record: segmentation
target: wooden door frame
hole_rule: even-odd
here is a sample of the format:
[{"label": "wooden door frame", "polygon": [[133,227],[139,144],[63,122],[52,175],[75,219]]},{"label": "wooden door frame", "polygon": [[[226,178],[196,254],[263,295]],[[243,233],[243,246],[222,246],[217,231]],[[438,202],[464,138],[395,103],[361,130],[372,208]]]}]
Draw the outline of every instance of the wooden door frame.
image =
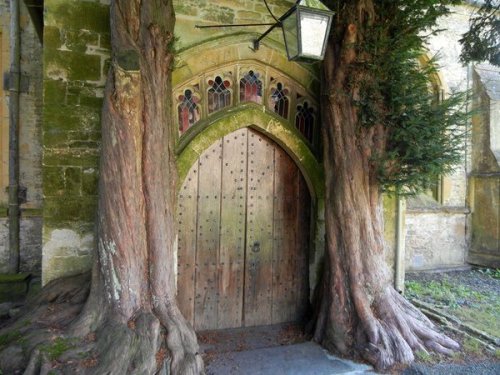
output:
[{"label": "wooden door frame", "polygon": [[215,142],[224,136],[242,128],[249,127],[261,133],[277,143],[292,159],[296,164],[304,177],[308,186],[311,198],[311,220],[310,224],[311,238],[309,258],[309,284],[312,292],[317,283],[319,266],[324,253],[324,179],[322,166],[318,161],[300,133],[294,128],[274,114],[264,111],[261,106],[251,103],[246,103],[223,113],[210,121],[201,126],[179,145],[177,152],[177,163],[179,178],[179,188],[181,187],[191,167],[203,153],[207,149]]}]

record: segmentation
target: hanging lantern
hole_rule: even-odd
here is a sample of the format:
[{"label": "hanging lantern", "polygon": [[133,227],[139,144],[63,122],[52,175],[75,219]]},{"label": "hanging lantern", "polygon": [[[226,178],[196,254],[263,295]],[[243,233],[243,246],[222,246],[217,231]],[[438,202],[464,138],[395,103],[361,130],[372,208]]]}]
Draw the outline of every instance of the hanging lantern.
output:
[{"label": "hanging lantern", "polygon": [[282,27],[288,58],[290,60],[297,61],[310,62],[318,60],[323,60],[325,52],[332,20],[334,13],[318,0],[299,0],[295,6],[280,19]]}]

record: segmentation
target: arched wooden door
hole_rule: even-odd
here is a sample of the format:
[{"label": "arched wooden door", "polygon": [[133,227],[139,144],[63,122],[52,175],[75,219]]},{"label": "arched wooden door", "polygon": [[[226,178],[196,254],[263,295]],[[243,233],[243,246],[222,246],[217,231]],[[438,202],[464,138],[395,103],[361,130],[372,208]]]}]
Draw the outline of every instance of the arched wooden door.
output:
[{"label": "arched wooden door", "polygon": [[244,128],[227,135],[208,148],[192,166],[179,192],[178,201],[178,226],[179,230],[178,257],[177,298],[181,311],[197,330],[215,329],[273,324],[301,320],[308,302],[308,258],[310,211],[310,196],[303,176],[291,158],[273,141],[253,130]]}]

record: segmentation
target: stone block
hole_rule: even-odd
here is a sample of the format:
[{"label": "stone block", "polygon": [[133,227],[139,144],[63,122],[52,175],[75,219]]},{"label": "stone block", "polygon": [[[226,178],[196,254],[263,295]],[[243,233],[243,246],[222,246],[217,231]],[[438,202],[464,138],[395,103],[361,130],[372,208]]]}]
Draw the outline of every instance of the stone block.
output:
[{"label": "stone block", "polygon": [[80,167],[69,167],[64,169],[64,196],[81,196],[82,172]]},{"label": "stone block", "polygon": [[43,191],[45,197],[62,196],[65,191],[65,183],[64,168],[59,166],[53,167],[44,167],[42,175],[43,177]]},{"label": "stone block", "polygon": [[48,197],[45,199],[44,210],[44,218],[51,219],[52,226],[56,223],[77,222],[83,222],[90,223],[94,221],[97,207],[97,199],[94,197],[76,197],[72,198],[64,197]]},{"label": "stone block", "polygon": [[82,129],[89,130],[96,130],[100,128],[100,116],[101,108],[91,108],[87,107],[59,105],[61,106],[52,105],[44,107],[44,132],[51,130],[64,131],[81,131]]},{"label": "stone block", "polygon": [[44,28],[43,35],[44,45],[46,48],[53,49],[57,49],[61,47],[62,43],[62,39],[61,35],[60,30],[58,27],[52,26],[45,26]]},{"label": "stone block", "polygon": [[230,24],[234,23],[234,13],[233,9],[222,7],[211,6],[201,10],[201,19],[208,21],[213,21],[220,24]]},{"label": "stone block", "polygon": [[252,11],[244,10],[240,10],[236,12],[236,18],[241,20],[257,22],[260,22],[262,17],[260,13]]},{"label": "stone block", "polygon": [[98,166],[99,158],[99,154],[98,150],[90,149],[79,150],[57,149],[45,149],[44,152],[43,162],[44,166],[73,166],[96,167]]},{"label": "stone block", "polygon": [[466,212],[449,212],[432,210],[428,211],[423,210],[421,211],[407,211],[406,217],[405,240],[405,263],[407,271],[417,271],[464,266],[467,250],[467,243],[465,234],[466,222]]},{"label": "stone block", "polygon": [[82,194],[90,196],[98,196],[98,178],[99,178],[97,169],[93,168],[87,168],[83,170],[82,179]]},{"label": "stone block", "polygon": [[46,50],[44,55],[45,69],[45,73],[47,77],[55,79],[58,78],[65,80],[100,81],[101,76],[101,56],[95,55],[89,55],[82,52],[76,52],[64,50]]},{"label": "stone block", "polygon": [[9,302],[20,301],[24,299],[27,293],[29,281],[32,275],[28,273],[18,273],[16,274],[0,274],[0,303]]},{"label": "stone block", "polygon": [[59,106],[64,103],[66,99],[67,83],[63,81],[57,80],[44,80],[44,92],[43,96],[45,105],[57,105]]},{"label": "stone block", "polygon": [[91,266],[91,261],[94,248],[94,237],[92,233],[79,233],[72,229],[63,228],[59,229],[51,229],[46,227],[44,234],[45,238],[43,248],[42,285],[46,285],[50,281],[59,277],[73,275],[89,270]]},{"label": "stone block", "polygon": [[50,24],[55,23],[60,24],[63,28],[75,30],[90,30],[98,33],[105,32],[109,32],[110,27],[109,16],[109,5],[91,1],[74,1],[68,2],[64,0],[51,0],[45,2],[46,11],[51,16],[47,19],[46,23]]},{"label": "stone block", "polygon": [[72,51],[76,52],[85,53],[88,45],[98,46],[99,42],[99,34],[96,33],[89,30],[64,30],[63,35],[63,39],[65,47]]}]

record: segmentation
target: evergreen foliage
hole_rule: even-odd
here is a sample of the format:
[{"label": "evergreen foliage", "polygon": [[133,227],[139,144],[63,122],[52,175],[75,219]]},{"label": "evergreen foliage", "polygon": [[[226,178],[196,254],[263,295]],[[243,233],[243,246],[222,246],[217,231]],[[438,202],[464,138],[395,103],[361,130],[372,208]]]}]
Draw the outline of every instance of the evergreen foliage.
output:
[{"label": "evergreen foliage", "polygon": [[493,65],[500,66],[500,0],[484,0],[481,6],[470,19],[470,27],[468,32],[464,34],[460,41],[463,45],[463,49],[460,58],[462,62],[466,63],[472,61],[487,61]]},{"label": "evergreen foliage", "polygon": [[441,98],[432,79],[437,76],[437,65],[435,59],[424,62],[425,44],[429,37],[439,32],[436,26],[437,19],[449,13],[448,5],[457,4],[457,1],[419,0],[409,2],[405,1],[379,0],[374,2],[375,20],[370,26],[357,47],[359,59],[355,68],[355,84],[359,86],[359,98],[353,98],[360,109],[358,116],[360,129],[381,124],[386,128],[385,148],[373,151],[372,165],[382,188],[386,190],[395,190],[399,193],[412,194],[429,188],[438,181],[440,175],[451,172],[455,164],[460,161],[464,144],[466,117],[465,109],[466,93],[451,94],[448,98]]}]

